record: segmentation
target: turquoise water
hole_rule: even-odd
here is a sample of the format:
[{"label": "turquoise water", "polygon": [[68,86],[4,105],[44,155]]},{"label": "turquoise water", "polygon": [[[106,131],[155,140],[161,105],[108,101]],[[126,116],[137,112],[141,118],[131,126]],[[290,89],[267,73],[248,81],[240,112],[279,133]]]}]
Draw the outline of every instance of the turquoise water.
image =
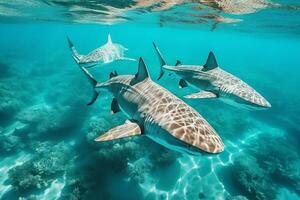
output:
[{"label": "turquoise water", "polygon": [[[299,149],[300,96],[299,92],[300,78],[300,14],[297,2],[289,1],[277,1],[277,6],[272,6],[247,14],[234,14],[208,7],[199,11],[203,13],[217,13],[226,17],[244,19],[240,22],[226,23],[220,22],[215,26],[212,18],[204,22],[200,21],[207,18],[183,20],[186,13],[198,11],[192,10],[185,4],[166,9],[129,11],[119,15],[112,21],[110,16],[97,21],[97,15],[90,10],[83,12],[76,12],[61,5],[40,2],[39,6],[33,8],[0,2],[0,163],[0,199],[101,199],[123,200],[148,199],[188,199],[300,199],[300,168]],[[136,58],[142,56],[147,64],[152,79],[179,97],[198,111],[216,130],[225,143],[225,151],[216,155],[204,154],[200,156],[181,154],[165,148],[145,137],[135,137],[100,143],[94,142],[94,138],[113,127],[124,123],[126,119],[124,113],[111,114],[110,108],[112,96],[108,93],[102,93],[93,106],[85,106],[91,97],[92,88],[72,58],[66,39],[67,35],[71,38],[80,53],[85,54],[105,43],[110,33],[112,40],[128,48],[126,56]],[[185,64],[204,64],[209,51],[213,50],[221,67],[225,70],[239,77],[257,90],[272,104],[272,108],[261,110],[249,110],[229,105],[218,99],[187,100],[182,97],[197,90],[188,87],[183,89],[178,88],[179,77],[175,75],[163,77],[160,81],[156,81],[159,74],[159,62],[152,45],[153,41],[157,42],[168,64],[175,64],[178,59]],[[120,74],[136,74],[138,63],[130,61],[117,61],[112,63],[98,66],[90,70],[99,81],[107,80],[110,72],[115,70]],[[12,14],[8,8],[19,11],[25,15]],[[114,8],[125,6],[116,2]],[[86,2],[82,8],[88,7]]]}]

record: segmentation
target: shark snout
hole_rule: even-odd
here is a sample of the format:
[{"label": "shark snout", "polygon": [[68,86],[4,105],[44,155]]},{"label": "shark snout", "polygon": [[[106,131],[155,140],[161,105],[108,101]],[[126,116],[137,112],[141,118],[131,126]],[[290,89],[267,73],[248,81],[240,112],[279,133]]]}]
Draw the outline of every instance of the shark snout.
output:
[{"label": "shark snout", "polygon": [[[207,127],[207,128],[205,132],[207,133],[203,135],[205,137],[203,138],[200,137],[200,138],[198,147],[202,150],[209,153],[219,153],[223,151],[224,151],[224,144],[222,140],[215,130],[211,127]],[[201,132],[200,134],[202,135]]]},{"label": "shark snout", "polygon": [[271,105],[265,98],[260,95],[261,94],[255,93],[257,94],[254,94],[248,98],[244,99],[247,101],[256,106],[264,108],[270,108],[271,106]]},{"label": "shark snout", "polygon": [[248,88],[243,90],[238,90],[235,92],[233,92],[233,95],[237,97],[233,99],[237,100],[236,101],[244,104],[260,108],[270,108],[271,106],[271,104],[261,95],[253,89],[252,88]]}]

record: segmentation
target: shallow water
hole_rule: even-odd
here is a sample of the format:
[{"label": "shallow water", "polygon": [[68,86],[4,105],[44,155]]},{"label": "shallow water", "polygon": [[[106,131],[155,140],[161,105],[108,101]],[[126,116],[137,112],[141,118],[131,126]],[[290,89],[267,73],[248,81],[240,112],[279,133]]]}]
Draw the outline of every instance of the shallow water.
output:
[{"label": "shallow water", "polygon": [[[93,0],[84,4],[77,1],[43,1],[39,2],[31,0],[23,4],[18,1],[0,1],[0,179],[0,199],[129,199],[175,199],[300,199],[300,185],[299,132],[300,96],[299,92],[300,78],[300,39],[300,17],[299,4],[295,1],[276,1],[254,10],[248,4],[238,13],[221,8],[196,3],[171,6],[162,3],[144,7],[130,2],[104,1],[95,7]],[[123,113],[111,114],[110,107],[112,96],[107,93],[101,93],[96,103],[91,106],[85,106],[91,97],[92,89],[72,58],[65,36],[70,37],[80,53],[87,53],[105,43],[108,33],[112,35],[112,40],[128,48],[126,55],[134,58],[143,57],[148,67],[153,80],[169,90],[193,107],[214,127],[225,143],[225,150],[221,154],[194,156],[175,152],[165,148],[145,137],[135,137],[100,143],[94,142],[94,138],[115,126],[123,123],[127,119]],[[185,64],[204,64],[209,51],[213,50],[221,67],[245,81],[263,95],[272,105],[271,109],[253,110],[232,106],[218,99],[187,100],[182,97],[197,90],[188,87],[183,89],[178,88],[179,77],[175,75],[163,77],[160,81],[156,81],[159,74],[159,62],[152,45],[153,40],[158,44],[168,64],[175,64],[178,59]],[[120,74],[136,74],[138,63],[130,61],[117,61],[112,63],[98,66],[90,70],[99,81],[107,80],[111,71],[115,70]],[[219,21],[220,17],[243,19],[238,21]],[[110,12],[103,14],[103,9]],[[194,9],[201,5],[202,9]]]}]

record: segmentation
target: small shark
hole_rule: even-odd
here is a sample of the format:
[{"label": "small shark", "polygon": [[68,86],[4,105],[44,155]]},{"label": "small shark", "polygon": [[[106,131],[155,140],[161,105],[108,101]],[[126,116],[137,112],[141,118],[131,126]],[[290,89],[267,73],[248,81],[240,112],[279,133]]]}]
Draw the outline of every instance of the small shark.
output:
[{"label": "small shark", "polygon": [[76,62],[83,65],[87,68],[92,67],[100,63],[102,63],[106,64],[112,62],[116,60],[123,60],[136,61],[136,59],[124,57],[124,51],[129,50],[123,46],[119,44],[115,43],[112,42],[110,34],[108,36],[107,43],[85,55],[83,55],[79,54],[69,37],[67,37],[68,43],[72,53],[72,55]]},{"label": "small shark", "polygon": [[219,98],[230,104],[237,106],[241,103],[244,107],[253,108],[270,108],[271,104],[261,95],[250,86],[246,83],[237,77],[231,74],[220,68],[213,52],[209,53],[206,63],[202,66],[196,65],[183,65],[178,59],[175,66],[167,65],[158,47],[153,43],[155,49],[158,55],[160,62],[161,68],[160,75],[158,80],[164,75],[164,71],[174,72],[181,77],[179,84],[180,88],[188,87],[186,86],[190,85],[197,89],[201,89],[202,91],[192,94],[185,96],[185,98]]},{"label": "small shark", "polygon": [[94,89],[94,95],[89,105],[95,102],[100,92],[107,91],[111,93],[114,97],[111,104],[111,110],[113,114],[121,111],[130,119],[123,124],[112,129],[96,138],[95,141],[108,141],[126,137],[144,135],[156,142],[168,148],[179,152],[199,155],[204,152],[213,153],[218,153],[224,151],[224,145],[218,134],[211,126],[198,112],[164,88],[152,81],[150,77],[146,66],[142,58],[140,57],[138,71],[135,75],[118,75],[116,71],[110,73],[110,78],[104,82],[97,82],[85,67],[80,67],[89,80]]}]

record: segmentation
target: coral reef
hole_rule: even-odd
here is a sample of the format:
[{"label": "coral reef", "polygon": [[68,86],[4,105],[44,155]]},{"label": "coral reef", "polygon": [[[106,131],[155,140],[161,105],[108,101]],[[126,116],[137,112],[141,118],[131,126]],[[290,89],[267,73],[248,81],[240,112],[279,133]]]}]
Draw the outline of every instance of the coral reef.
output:
[{"label": "coral reef", "polygon": [[111,166],[111,168],[117,171],[121,171],[127,168],[127,164],[130,161],[135,160],[140,157],[145,156],[144,151],[141,149],[143,148],[141,144],[136,142],[134,138],[127,138],[119,141],[113,141],[99,144],[99,149],[97,153],[98,158],[107,164],[107,166]]},{"label": "coral reef", "polygon": [[87,189],[84,187],[79,179],[71,179],[67,181],[67,183],[62,192],[62,194],[60,198],[62,200],[78,200],[83,199],[85,193]]},{"label": "coral reef", "polygon": [[139,159],[138,159],[132,163],[128,163],[128,168],[127,166],[128,173],[130,177],[131,180],[136,182],[139,183],[144,183],[145,181],[145,176],[148,176],[151,169],[153,167],[151,162],[150,162],[148,158],[144,157],[143,157]]},{"label": "coral reef", "polygon": [[253,157],[244,155],[243,158],[236,160],[233,166],[234,170],[234,178],[239,185],[245,193],[250,199],[255,199],[262,200],[275,199],[276,195],[276,188],[272,181],[265,170],[260,167],[257,163],[257,160]]},{"label": "coral reef", "polygon": [[9,170],[9,182],[17,193],[21,195],[26,195],[32,192],[41,190],[46,188],[56,177],[64,174],[71,163],[71,159],[65,156],[68,155],[68,147],[64,143],[60,143],[56,145],[49,148],[51,145],[49,144],[42,147],[42,149],[37,150],[35,157],[26,162],[22,165],[13,168]]},{"label": "coral reef", "polygon": [[282,133],[278,134],[274,132],[274,129],[270,129],[271,133],[258,135],[255,140],[251,140],[246,143],[246,151],[235,157],[233,165],[227,166],[230,168],[231,178],[236,186],[240,190],[242,194],[251,199],[265,200],[266,199],[275,199],[278,194],[278,188],[282,186],[292,186],[294,192],[299,193],[300,172],[298,168],[299,164],[299,156],[296,149],[293,147],[287,148],[286,146],[289,142]]},{"label": "coral reef", "polygon": [[158,166],[167,166],[173,163],[174,161],[175,163],[177,158],[178,159],[182,154],[179,153],[171,150],[167,149],[166,148],[159,145],[157,145],[159,150],[158,152],[154,152],[150,154],[150,158],[153,163]]},{"label": "coral reef", "polygon": [[29,97],[21,90],[20,86],[17,85],[9,81],[1,81],[0,88],[0,115],[0,121],[7,120],[11,118],[15,114],[24,106],[24,100]]},{"label": "coral reef", "polygon": [[229,200],[248,200],[245,196],[237,195],[239,196],[234,196],[227,199]]},{"label": "coral reef", "polygon": [[[291,143],[283,136],[275,136],[271,134],[267,135],[262,135],[259,139],[257,144],[250,144],[255,146],[249,149],[249,152],[256,157],[261,167],[267,171],[274,181],[280,184],[292,185],[295,188],[296,192],[300,193],[300,186],[299,181],[300,183],[299,155],[295,147],[291,146],[288,147],[285,145]],[[264,141],[268,141],[267,143]]]},{"label": "coral reef", "polygon": [[58,105],[58,104],[51,106],[52,105],[43,104],[35,105],[23,111],[18,114],[17,119],[23,123],[28,124],[31,129],[32,135],[38,135],[42,133],[48,133],[58,132],[66,134],[63,130],[69,129],[73,129],[77,127],[84,122],[87,111],[83,102],[81,101],[76,101],[69,105]]}]

